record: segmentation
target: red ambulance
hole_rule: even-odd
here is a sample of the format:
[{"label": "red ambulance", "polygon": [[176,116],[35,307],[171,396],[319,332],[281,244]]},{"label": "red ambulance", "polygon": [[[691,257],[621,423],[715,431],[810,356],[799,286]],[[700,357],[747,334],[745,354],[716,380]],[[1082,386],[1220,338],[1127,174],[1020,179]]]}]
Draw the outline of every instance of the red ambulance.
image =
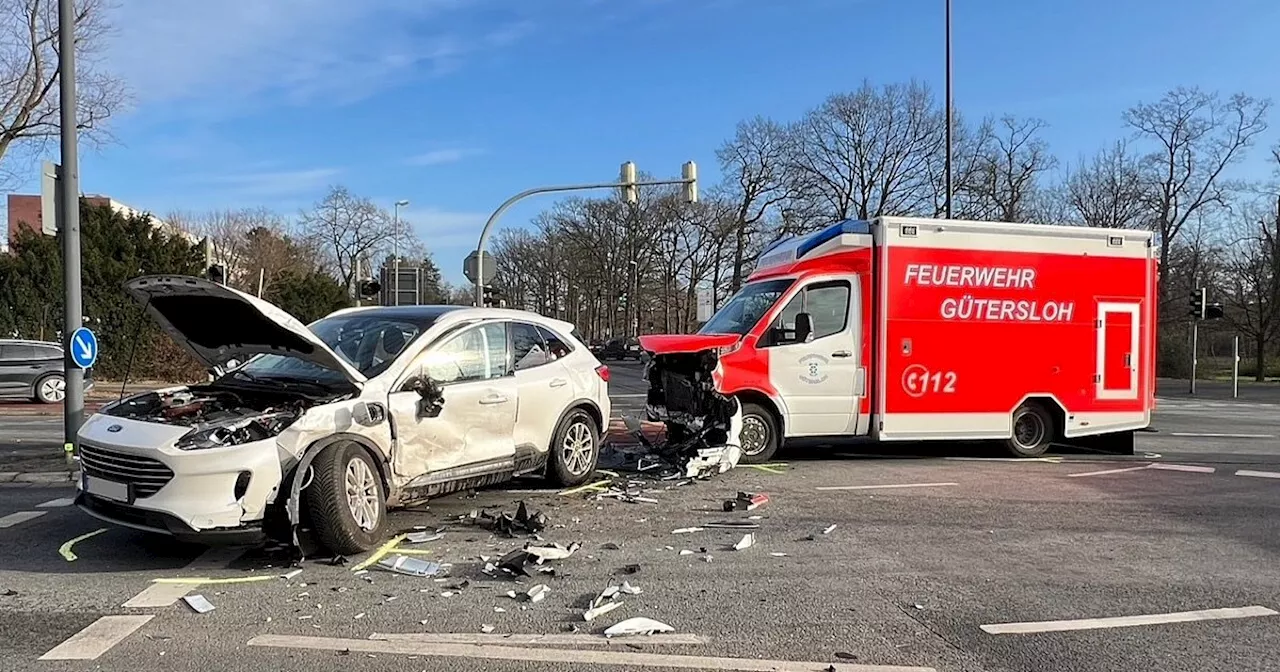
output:
[{"label": "red ambulance", "polygon": [[703,378],[702,387],[722,398],[740,402],[742,462],[768,461],[786,438],[864,436],[881,441],[993,440],[1002,442],[1014,456],[1039,456],[1053,443],[1078,443],[1132,453],[1134,431],[1148,427],[1154,405],[1157,261],[1150,232],[1047,225],[885,217],[869,221],[845,220],[811,235],[779,241],[765,251],[747,283],[696,334],[643,336],[640,342],[650,354],[647,409],[650,420],[688,422],[699,403],[688,394],[666,394],[663,388],[695,389],[696,383],[673,385],[676,377]]}]

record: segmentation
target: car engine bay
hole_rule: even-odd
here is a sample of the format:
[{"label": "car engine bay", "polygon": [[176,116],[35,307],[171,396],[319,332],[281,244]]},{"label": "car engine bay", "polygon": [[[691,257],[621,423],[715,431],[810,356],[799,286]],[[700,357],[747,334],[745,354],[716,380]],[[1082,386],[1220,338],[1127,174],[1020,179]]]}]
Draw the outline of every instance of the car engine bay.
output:
[{"label": "car engine bay", "polygon": [[194,386],[146,393],[126,399],[102,411],[107,415],[148,422],[189,427],[191,431],[179,442],[178,448],[202,448],[236,445],[276,436],[294,422],[314,402],[304,395],[287,393],[270,393],[205,386]]},{"label": "car engine bay", "polygon": [[664,422],[666,426],[666,442],[654,451],[661,457],[680,466],[689,478],[714,473],[722,473],[736,465],[740,457],[741,408],[738,400],[716,391],[713,374],[719,363],[715,352],[708,350],[696,353],[677,353],[652,356],[647,366],[645,376],[650,385],[646,400],[646,414],[650,420]]}]

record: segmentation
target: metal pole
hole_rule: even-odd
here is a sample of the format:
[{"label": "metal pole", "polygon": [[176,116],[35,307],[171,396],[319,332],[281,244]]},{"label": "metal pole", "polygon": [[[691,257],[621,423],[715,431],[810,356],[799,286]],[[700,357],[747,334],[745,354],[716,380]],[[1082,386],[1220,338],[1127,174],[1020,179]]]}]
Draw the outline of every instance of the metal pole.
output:
[{"label": "metal pole", "polygon": [[1237,334],[1233,339],[1232,379],[1233,385],[1233,398],[1238,398],[1239,376],[1239,337]]},{"label": "metal pole", "polygon": [[1190,387],[1189,393],[1194,396],[1196,387],[1197,366],[1198,362],[1197,358],[1198,346],[1198,320],[1193,320],[1192,326],[1191,353],[1191,364]]},{"label": "metal pole", "polygon": [[393,286],[394,300],[393,305],[399,306],[399,250],[398,246],[399,232],[399,215],[400,203],[398,200],[394,205],[393,228],[393,274],[394,272]]},{"label": "metal pole", "polygon": [[945,218],[952,219],[952,196],[953,192],[952,177],[953,137],[952,51],[951,27],[952,19],[952,0],[945,0],[945,113],[945,193]]},{"label": "metal pole", "polygon": [[[474,290],[475,304],[478,307],[483,305],[483,279],[484,251],[491,232],[498,219],[515,203],[527,197],[539,194],[600,189],[616,189],[625,185],[616,182],[604,183],[543,187],[528,189],[513,196],[501,204],[489,217],[483,229],[476,248],[477,256]],[[687,184],[690,180],[678,179],[680,180],[665,180],[636,182],[634,186],[652,186],[678,184]]]},{"label": "metal pole", "polygon": [[260,267],[260,271],[259,278],[257,294],[258,298],[261,298],[264,290],[265,271],[265,267]]},{"label": "metal pole", "polygon": [[[62,200],[61,205],[63,220],[60,224],[63,239],[64,291],[64,329],[63,337],[64,353],[71,353],[70,337],[75,330],[83,326],[81,298],[81,262],[77,133],[75,55],[75,0],[59,0],[58,11],[59,40],[60,125]],[[70,364],[69,354],[64,354],[65,361],[64,436],[64,449],[70,454],[76,447],[78,430],[83,421],[84,407],[84,371]]]}]

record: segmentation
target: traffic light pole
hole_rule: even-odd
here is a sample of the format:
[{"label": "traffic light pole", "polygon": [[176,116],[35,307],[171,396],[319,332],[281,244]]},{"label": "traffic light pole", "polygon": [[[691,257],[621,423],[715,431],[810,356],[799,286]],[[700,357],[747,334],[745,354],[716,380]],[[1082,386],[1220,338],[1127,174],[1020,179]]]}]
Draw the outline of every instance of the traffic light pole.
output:
[{"label": "traffic light pole", "polygon": [[669,185],[692,185],[692,199],[696,202],[696,173],[687,167],[691,164],[686,164],[686,171],[691,177],[674,180],[658,180],[628,183],[624,182],[617,182],[541,187],[525,190],[506,200],[489,217],[481,233],[476,250],[477,254],[476,271],[474,282],[474,294],[476,306],[483,306],[484,268],[485,250],[491,231],[501,216],[514,204],[528,197],[541,194],[602,189],[616,189],[628,187]]},{"label": "traffic light pole", "polygon": [[1189,394],[1194,395],[1196,391],[1197,365],[1198,363],[1197,355],[1198,351],[1198,330],[1199,320],[1194,318],[1192,324],[1191,347],[1191,362],[1190,385]]},{"label": "traffic light pole", "polygon": [[75,4],[73,0],[60,0],[58,6],[58,47],[59,63],[61,194],[64,282],[64,328],[62,336],[66,363],[64,377],[64,450],[70,455],[75,448],[77,435],[84,416],[84,370],[72,364],[70,357],[72,333],[83,326],[81,296],[81,261],[77,133],[75,57]]}]

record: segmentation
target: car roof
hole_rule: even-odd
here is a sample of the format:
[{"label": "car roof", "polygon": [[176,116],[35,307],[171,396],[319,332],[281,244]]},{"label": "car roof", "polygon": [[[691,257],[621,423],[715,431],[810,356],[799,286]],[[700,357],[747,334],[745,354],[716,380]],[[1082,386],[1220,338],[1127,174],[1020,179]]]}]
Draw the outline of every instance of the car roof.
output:
[{"label": "car roof", "polygon": [[573,323],[529,311],[515,309],[444,305],[414,305],[412,306],[373,306],[345,308],[330,314],[335,315],[358,313],[378,316],[430,319],[449,323],[501,319],[519,320],[536,323],[568,332],[572,332],[576,328]]},{"label": "car roof", "polygon": [[38,345],[58,348],[62,348],[62,346],[59,342],[44,341],[32,339],[0,339],[0,344],[21,345]]}]

